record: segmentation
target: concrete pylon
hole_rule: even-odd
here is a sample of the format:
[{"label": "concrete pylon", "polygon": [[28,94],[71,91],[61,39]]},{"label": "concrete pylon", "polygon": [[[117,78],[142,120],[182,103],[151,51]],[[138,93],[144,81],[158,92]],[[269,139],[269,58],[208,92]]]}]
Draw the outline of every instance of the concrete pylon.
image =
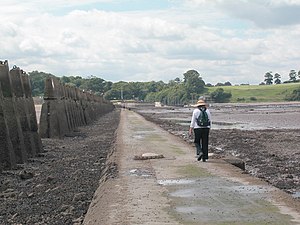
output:
[{"label": "concrete pylon", "polygon": [[15,154],[13,148],[12,141],[11,143],[9,131],[6,120],[4,115],[3,106],[3,97],[1,85],[1,81],[0,83],[0,141],[1,139],[0,146],[0,172],[4,169],[15,169],[16,167],[16,161]]},{"label": "concrete pylon", "polygon": [[54,96],[54,89],[53,87],[54,85],[51,78],[49,77],[48,76],[45,80],[44,97],[44,102],[42,105],[40,118],[39,127],[39,133],[42,139],[43,138],[49,138],[50,136],[50,100],[52,100],[56,99]]},{"label": "concrete pylon", "polygon": [[81,125],[86,125],[84,115],[82,104],[83,98],[83,92],[79,89],[77,87],[76,92],[77,90],[78,101],[77,103],[80,110],[80,117]]},{"label": "concrete pylon", "polygon": [[21,77],[21,71],[18,67],[14,67],[14,68],[10,70],[10,76],[12,83],[12,89],[15,96],[15,100],[17,115],[19,116],[20,122],[21,127],[24,138],[25,148],[28,155],[28,156],[32,157],[36,155],[36,148],[31,130],[30,131],[30,126],[28,118],[29,118],[28,112],[28,108],[26,105],[27,103],[25,97],[25,93],[24,88],[22,84]]},{"label": "concrete pylon", "polygon": [[43,152],[43,148],[41,138],[38,132],[38,128],[37,119],[34,102],[32,96],[32,91],[30,80],[28,76],[25,72],[21,72],[21,79],[22,85],[24,89],[25,99],[25,103],[26,101],[25,107],[27,118],[29,124],[29,128],[31,132],[34,139],[35,149],[36,153],[38,153]]},{"label": "concrete pylon", "polygon": [[61,85],[57,79],[48,77],[45,81],[45,91],[44,98],[45,102],[42,106],[40,122],[39,132],[42,138],[63,138],[65,134],[70,132],[68,125],[68,120],[66,114],[66,108],[64,102],[64,94]]},{"label": "concrete pylon", "polygon": [[44,96],[44,100],[49,100],[56,99],[55,95],[54,94],[54,85],[53,80],[49,77],[48,76],[45,80]]},{"label": "concrete pylon", "polygon": [[49,138],[62,137],[66,134],[74,131],[77,127],[88,124],[95,120],[100,116],[113,109],[113,104],[104,102],[104,101],[102,96],[97,96],[90,92],[84,92],[75,87],[63,86],[57,78],[50,77],[45,80],[45,91],[44,98],[45,102],[42,107],[40,122],[40,127],[39,129],[41,137]]},{"label": "concrete pylon", "polygon": [[25,147],[24,138],[22,130],[19,116],[17,111],[16,106],[15,96],[13,95],[12,84],[9,74],[9,69],[8,62],[6,61],[0,64],[0,80],[2,88],[3,98],[3,113],[6,120],[7,125],[14,152],[15,152],[16,160],[17,163],[22,163],[26,161],[28,156]]}]

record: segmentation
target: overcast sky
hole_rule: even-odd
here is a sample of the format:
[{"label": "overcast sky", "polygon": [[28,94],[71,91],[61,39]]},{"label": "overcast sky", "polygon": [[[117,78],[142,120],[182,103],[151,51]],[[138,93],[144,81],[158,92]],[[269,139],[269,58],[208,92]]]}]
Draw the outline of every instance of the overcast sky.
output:
[{"label": "overcast sky", "polygon": [[283,80],[287,80],[290,69],[300,71],[300,0],[1,0],[0,15],[0,60],[8,59],[10,68],[15,65],[28,72],[36,70],[53,74],[57,76],[65,76],[78,75],[85,77],[92,75],[114,82],[119,81],[157,81],[162,80],[166,82],[177,77],[182,79],[185,72],[191,69],[197,70],[206,83],[224,82],[229,81],[233,84],[247,83],[252,84],[257,84],[264,80],[264,74],[269,71],[281,74]]}]

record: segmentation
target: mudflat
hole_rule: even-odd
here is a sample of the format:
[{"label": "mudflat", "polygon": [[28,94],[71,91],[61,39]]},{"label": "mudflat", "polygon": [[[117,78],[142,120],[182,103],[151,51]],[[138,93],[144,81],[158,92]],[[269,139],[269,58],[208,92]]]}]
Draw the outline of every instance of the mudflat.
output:
[{"label": "mudflat", "polygon": [[[246,167],[246,172],[256,177],[260,178],[292,195],[295,198],[300,198],[300,102],[289,102],[287,103],[262,103],[240,104],[222,104],[212,103],[209,107],[213,119],[210,135],[210,141],[209,152],[213,154],[213,158],[236,157],[244,160]],[[187,108],[179,107],[143,107],[135,105],[131,105],[132,108],[149,120],[159,125],[166,130],[192,144],[193,140],[188,135],[188,129],[193,109],[192,107]]]}]

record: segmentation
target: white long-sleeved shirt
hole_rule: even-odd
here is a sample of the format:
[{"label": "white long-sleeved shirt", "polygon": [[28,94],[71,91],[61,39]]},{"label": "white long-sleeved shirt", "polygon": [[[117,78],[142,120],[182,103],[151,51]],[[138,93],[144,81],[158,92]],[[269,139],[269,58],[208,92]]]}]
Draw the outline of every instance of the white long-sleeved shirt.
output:
[{"label": "white long-sleeved shirt", "polygon": [[[198,118],[200,114],[200,110],[201,109],[197,108],[195,110],[194,108],[193,114],[191,120],[190,127],[195,129],[198,128],[211,128],[211,126],[202,127],[198,126],[197,122],[197,118]],[[206,108],[206,112],[208,116],[208,118],[212,124],[211,115],[211,114],[209,110],[207,109]]]}]

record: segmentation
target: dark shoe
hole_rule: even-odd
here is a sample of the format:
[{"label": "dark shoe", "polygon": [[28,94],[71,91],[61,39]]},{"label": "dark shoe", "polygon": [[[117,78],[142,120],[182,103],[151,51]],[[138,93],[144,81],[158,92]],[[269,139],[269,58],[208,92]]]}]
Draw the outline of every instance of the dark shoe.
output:
[{"label": "dark shoe", "polygon": [[205,162],[206,162],[206,158],[205,160],[204,157],[202,161]]},{"label": "dark shoe", "polygon": [[200,153],[197,160],[200,161],[202,159],[203,155],[204,154]]}]

